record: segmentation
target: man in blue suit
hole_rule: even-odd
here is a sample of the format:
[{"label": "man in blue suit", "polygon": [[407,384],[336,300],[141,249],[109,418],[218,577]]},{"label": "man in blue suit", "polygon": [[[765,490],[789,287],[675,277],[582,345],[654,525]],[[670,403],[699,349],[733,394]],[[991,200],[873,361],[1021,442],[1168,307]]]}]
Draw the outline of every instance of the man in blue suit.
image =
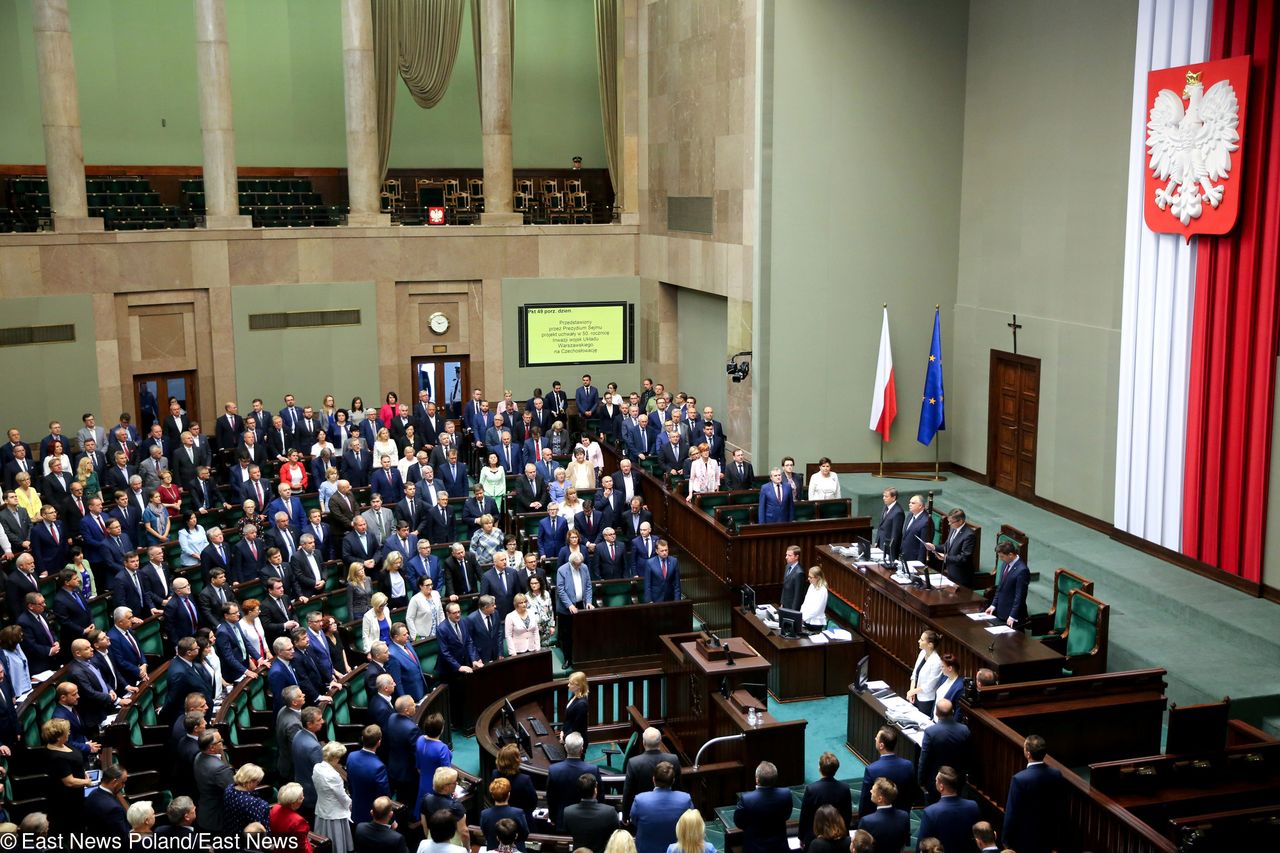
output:
[{"label": "man in blue suit", "polygon": [[58,519],[58,509],[51,505],[44,505],[41,510],[41,520],[33,522],[30,533],[32,554],[36,562],[37,574],[55,572],[64,567],[69,561],[69,552],[68,531],[63,522]]},{"label": "man in blue suit", "polygon": [[268,505],[266,513],[268,518],[274,519],[277,512],[285,512],[289,517],[289,526],[295,530],[302,530],[306,524],[307,516],[300,499],[292,495],[292,487],[286,483],[281,483],[277,490],[279,496]]},{"label": "man in blue suit", "polygon": [[387,768],[376,753],[382,741],[382,731],[377,725],[364,727],[361,738],[361,749],[350,754],[347,759],[347,777],[351,798],[351,819],[355,825],[371,820],[371,811],[374,800],[381,796],[390,796],[391,792]]},{"label": "man in blue suit", "polygon": [[387,771],[395,798],[402,803],[414,803],[419,782],[419,778],[415,763],[415,747],[417,738],[421,733],[414,721],[417,706],[411,696],[401,696],[395,701],[394,710],[388,721],[386,738],[387,748]]},{"label": "man in blue suit", "polygon": [[103,504],[101,498],[95,496],[86,503],[87,512],[80,524],[80,533],[83,543],[84,557],[94,566],[105,565],[102,548],[107,536],[107,518],[102,511]]},{"label": "man in blue suit", "polygon": [[691,797],[688,793],[671,789],[675,776],[675,768],[670,762],[662,761],[656,765],[653,775],[654,789],[636,795],[630,807],[630,819],[636,830],[636,841],[637,853],[665,853],[668,846],[675,841],[675,824],[686,809],[693,808]]},{"label": "man in blue suit", "polygon": [[559,517],[559,505],[551,502],[548,506],[548,516],[540,521],[538,534],[537,538],[539,553],[546,558],[553,559],[565,545],[568,528],[567,522]]},{"label": "man in blue suit", "polygon": [[133,552],[134,548],[132,541],[123,531],[121,522],[118,518],[112,517],[107,520],[106,527],[106,535],[99,547],[102,564],[106,566],[109,574],[113,575],[123,570],[125,565],[125,555]]},{"label": "man in blue suit", "polygon": [[414,587],[420,577],[430,577],[433,582],[433,589],[444,593],[444,576],[437,557],[431,553],[432,542],[423,536],[414,538],[416,554],[407,563],[406,573],[414,578]]},{"label": "man in blue suit", "polygon": [[383,454],[378,461],[380,467],[374,468],[370,481],[372,493],[380,495],[385,506],[390,507],[398,503],[403,498],[403,482],[399,470],[393,464],[394,460],[388,454]]},{"label": "man in blue suit", "polygon": [[656,546],[656,555],[647,562],[644,577],[644,599],[645,603],[675,601],[681,598],[679,569],[677,559],[669,556],[669,546],[665,539],[658,539]]},{"label": "man in blue suit", "polygon": [[972,826],[982,818],[976,802],[959,797],[961,778],[957,771],[949,766],[943,766],[938,769],[934,782],[940,799],[925,808],[918,832],[918,840],[933,837],[941,842],[944,850],[973,850]]},{"label": "man in blue suit", "polygon": [[438,627],[436,636],[438,647],[436,674],[442,678],[451,678],[460,673],[466,674],[483,665],[473,641],[469,625],[462,618],[460,605],[456,602],[450,602],[445,605],[447,623]]},{"label": "man in blue suit", "polygon": [[138,684],[146,674],[146,662],[145,657],[131,630],[134,616],[130,608],[118,605],[112,612],[113,626],[106,632],[111,640],[109,655],[113,664],[127,682],[134,685]]},{"label": "man in blue suit", "polygon": [[876,733],[875,744],[879,757],[865,768],[858,807],[858,815],[866,815],[876,810],[877,806],[872,801],[872,784],[879,778],[886,778],[895,785],[898,799],[890,800],[889,804],[908,812],[917,798],[912,792],[917,789],[915,768],[910,760],[895,754],[898,732],[894,727],[884,726]]},{"label": "man in blue suit", "polygon": [[1025,769],[1014,775],[1010,786],[1004,818],[1005,846],[1027,853],[1049,853],[1057,839],[1061,837],[1062,777],[1060,771],[1043,763],[1048,750],[1045,739],[1038,735],[1030,735],[1024,742],[1024,755],[1028,763]]},{"label": "man in blue suit", "polygon": [[497,611],[496,601],[493,595],[483,594],[478,599],[478,609],[467,616],[473,642],[479,660],[487,664],[501,657],[504,628],[501,616]]},{"label": "man in blue suit", "polygon": [[759,494],[758,515],[758,523],[775,523],[792,521],[794,517],[794,503],[795,497],[790,488],[782,482],[782,473],[781,468],[776,467],[770,470],[770,482],[761,487]]},{"label": "man in blue suit", "polygon": [[391,642],[388,647],[390,658],[398,667],[399,677],[395,680],[403,693],[419,701],[428,693],[428,687],[418,657],[410,642],[408,628],[402,623],[396,623],[391,630]]},{"label": "man in blue suit", "polygon": [[435,473],[451,498],[461,502],[466,500],[468,488],[468,470],[466,464],[458,461],[458,455],[456,449],[450,449],[447,462],[437,467]]},{"label": "man in blue suit", "polygon": [[175,656],[170,663],[167,680],[167,698],[161,712],[161,724],[171,725],[183,711],[187,695],[193,693],[198,693],[204,696],[208,707],[213,705],[214,686],[206,668],[195,664],[200,652],[194,637],[186,636],[177,641]]},{"label": "man in blue suit", "polygon": [[926,730],[922,742],[918,771],[918,781],[921,788],[925,790],[927,802],[936,802],[937,795],[931,783],[940,766],[951,767],[958,776],[959,784],[963,784],[967,770],[971,763],[970,731],[966,725],[955,721],[953,703],[945,698],[937,700],[935,707],[935,715],[937,722]]},{"label": "man in blue suit", "polygon": [[900,790],[894,782],[884,777],[878,777],[869,790],[874,810],[860,818],[858,828],[870,833],[875,840],[876,849],[900,851],[908,844],[910,835],[909,811],[894,807],[894,802],[909,795]]},{"label": "man in blue suit", "polygon": [[277,716],[286,703],[283,698],[283,690],[290,685],[302,686],[296,671],[293,666],[293,660],[296,652],[292,640],[286,636],[276,638],[272,645],[272,651],[275,657],[268,672],[268,683],[272,699],[272,713]]},{"label": "man in blue suit", "polygon": [[574,805],[581,801],[581,791],[578,780],[584,773],[595,776],[598,786],[603,777],[597,765],[583,761],[584,742],[580,733],[575,732],[566,736],[564,743],[566,760],[553,764],[548,774],[546,796],[548,811],[548,819],[553,821],[560,832],[564,832],[563,813],[567,806]]},{"label": "man in blue suit", "polygon": [[998,558],[1003,564],[998,572],[996,593],[986,613],[995,616],[997,620],[1012,628],[1027,621],[1027,608],[1026,601],[1029,583],[1029,569],[1019,556],[1017,547],[1014,542],[1006,540],[998,544],[996,550]]},{"label": "man in blue suit", "polygon": [[174,582],[172,588],[173,594],[163,611],[162,622],[164,633],[171,643],[176,643],[183,637],[194,637],[200,626],[200,622],[197,605],[190,595],[191,589],[188,579],[178,577]]},{"label": "man in blue suit", "polygon": [[257,674],[254,668],[254,662],[240,625],[240,606],[234,601],[227,601],[221,608],[221,620],[215,632],[215,647],[221,667],[222,677],[229,683],[233,683],[242,677],[255,678]]},{"label": "man in blue suit", "polygon": [[[790,789],[776,785],[778,776],[776,766],[766,761],[759,763],[755,773],[756,790],[741,795],[734,813],[735,826],[744,831],[743,853],[787,853],[788,847],[786,825],[792,811],[792,799]],[[633,803],[633,820],[636,807]]]}]

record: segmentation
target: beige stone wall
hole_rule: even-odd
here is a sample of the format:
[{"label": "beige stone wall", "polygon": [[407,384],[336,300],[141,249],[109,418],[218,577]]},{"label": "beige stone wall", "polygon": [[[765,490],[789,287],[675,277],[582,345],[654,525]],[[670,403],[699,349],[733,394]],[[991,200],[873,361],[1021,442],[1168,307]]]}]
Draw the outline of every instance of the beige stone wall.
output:
[{"label": "beige stone wall", "polygon": [[[92,296],[100,410],[115,413],[133,409],[130,391],[132,375],[164,365],[167,370],[198,369],[200,419],[217,417],[223,401],[237,398],[232,321],[231,287],[374,281],[376,298],[378,376],[369,378],[370,388],[411,388],[411,356],[431,353],[432,344],[444,344],[450,354],[470,355],[472,381],[487,388],[502,388],[503,336],[500,281],[505,278],[636,276],[636,226],[578,226],[442,229],[370,228],[226,231],[126,232],[0,235],[0,298],[82,295]],[[449,313],[456,331],[443,341],[425,334],[413,318],[429,307]],[[165,340],[144,346],[140,334],[148,330]]]},{"label": "beige stone wall", "polygon": [[[752,349],[752,296],[755,276],[757,111],[756,107],[758,0],[644,0],[634,15],[624,15],[624,25],[634,27],[639,65],[634,84],[638,89],[638,149],[639,273],[643,280],[694,289],[728,298],[728,346],[732,352]],[[709,235],[667,230],[667,198],[672,197],[711,196],[714,206],[714,232]],[[655,293],[660,308],[659,353],[666,354],[650,370],[671,388],[682,389],[677,362],[675,296]],[[734,385],[726,380],[726,430],[733,443],[751,449],[751,381]],[[627,32],[623,42],[629,45],[633,36]]]}]

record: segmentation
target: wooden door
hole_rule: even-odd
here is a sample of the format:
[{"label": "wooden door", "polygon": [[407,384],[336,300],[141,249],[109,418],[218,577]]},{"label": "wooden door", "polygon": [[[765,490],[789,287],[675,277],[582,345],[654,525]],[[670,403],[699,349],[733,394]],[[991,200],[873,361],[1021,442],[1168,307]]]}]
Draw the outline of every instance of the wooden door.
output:
[{"label": "wooden door", "polygon": [[469,369],[469,357],[465,355],[434,357],[415,357],[412,362],[415,392],[413,398],[416,405],[418,391],[426,390],[430,401],[435,403],[439,412],[449,419],[460,419],[464,402],[470,398]]},{"label": "wooden door", "polygon": [[988,484],[1022,498],[1034,497],[1037,441],[1040,359],[992,350],[990,368],[989,407]]},{"label": "wooden door", "polygon": [[197,389],[197,375],[195,371],[177,371],[173,372],[139,375],[134,376],[134,399],[137,415],[134,420],[141,437],[145,437],[156,420],[169,415],[169,400],[176,399],[184,411],[192,420],[199,421]]}]

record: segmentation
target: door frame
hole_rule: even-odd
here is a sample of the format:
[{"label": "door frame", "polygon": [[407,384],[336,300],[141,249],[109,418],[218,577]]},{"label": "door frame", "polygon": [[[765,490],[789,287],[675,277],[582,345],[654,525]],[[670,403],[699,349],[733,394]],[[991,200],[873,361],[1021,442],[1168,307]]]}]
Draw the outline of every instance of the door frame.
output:
[{"label": "door frame", "polygon": [[[184,378],[187,384],[188,394],[183,410],[191,420],[199,421],[199,372],[193,369],[172,371],[139,373],[133,374],[131,384],[135,416],[135,422],[141,438],[145,435],[142,425],[142,404],[138,385],[143,381],[155,380],[161,385],[174,378]],[[158,414],[161,419],[168,415],[168,396],[166,387],[165,402],[157,400]]]},{"label": "door frame", "polygon": [[[997,379],[999,365],[1003,363],[1013,364],[1030,369],[1034,372],[1038,396],[1040,384],[1041,359],[992,348],[990,353],[988,388],[988,414],[987,485],[996,489],[997,471],[999,417]],[[1022,494],[1017,485],[1017,479],[1015,476],[1015,490],[1006,493],[1027,500],[1035,495],[1034,485],[1029,494]],[[1035,468],[1038,468],[1038,405],[1036,423],[1037,445],[1037,456]],[[1031,482],[1035,483],[1035,472],[1033,467]]]},{"label": "door frame", "polygon": [[[419,365],[427,363],[442,365],[446,362],[457,362],[461,365],[460,386],[461,390],[460,407],[464,407],[470,398],[470,354],[451,354],[431,354],[415,355],[411,357],[411,381],[410,386],[413,390],[411,400],[411,407],[417,404]],[[446,418],[450,417],[443,401],[445,396],[449,377],[442,376],[442,367],[436,373],[437,411]]]}]

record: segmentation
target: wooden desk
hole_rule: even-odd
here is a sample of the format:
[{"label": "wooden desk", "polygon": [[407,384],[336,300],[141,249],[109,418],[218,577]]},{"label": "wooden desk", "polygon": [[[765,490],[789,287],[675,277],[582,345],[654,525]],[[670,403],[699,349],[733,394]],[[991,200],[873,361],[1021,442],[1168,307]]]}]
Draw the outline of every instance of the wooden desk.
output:
[{"label": "wooden desk", "polygon": [[986,609],[987,603],[981,595],[962,587],[926,590],[898,584],[891,577],[891,572],[878,566],[860,565],[834,552],[829,544],[818,547],[818,563],[823,570],[831,592],[864,613],[858,632],[867,640],[871,678],[886,681],[899,695],[905,695],[918,651],[918,638],[923,630],[932,629],[943,635],[939,651],[955,653],[961,674],[968,677],[982,667],[993,669],[1002,683],[1061,677],[1063,656],[1022,634],[991,636],[982,625],[960,614]]},{"label": "wooden desk", "polygon": [[730,693],[746,684],[766,683],[770,666],[745,640],[736,637],[725,639],[726,646],[734,652],[734,664],[729,666],[724,660],[707,661],[694,649],[697,632],[662,636],[664,652],[662,664],[667,686],[666,706],[667,718],[667,733],[686,751],[688,759],[692,760],[698,749],[708,740],[716,736],[716,722],[712,713],[711,697],[720,694],[722,681]]},{"label": "wooden desk", "polygon": [[732,613],[732,629],[735,636],[743,638],[769,662],[768,690],[776,701],[790,701],[842,695],[854,679],[857,662],[865,653],[865,640],[855,632],[851,641],[830,640],[826,643],[815,643],[808,638],[785,639],[767,626],[755,613],[736,606]]},{"label": "wooden desk", "polygon": [[693,625],[693,602],[687,598],[680,601],[593,608],[579,611],[574,617],[575,666],[591,674],[597,671],[614,672],[639,666],[655,665],[659,660],[662,648],[659,636],[690,631]]},{"label": "wooden desk", "polygon": [[552,653],[549,649],[533,653],[496,660],[469,674],[458,674],[451,682],[450,694],[453,698],[454,724],[468,734],[475,731],[477,721],[484,710],[513,692],[552,680]]},{"label": "wooden desk", "polygon": [[[888,722],[885,705],[869,691],[859,693],[851,686],[847,688],[848,702],[846,745],[865,765],[872,763],[879,756],[875,743],[876,734],[884,725],[893,725]],[[895,754],[910,759],[915,767],[919,765],[920,747],[898,728],[899,734]],[[919,803],[919,792],[909,792],[913,803]]]}]

